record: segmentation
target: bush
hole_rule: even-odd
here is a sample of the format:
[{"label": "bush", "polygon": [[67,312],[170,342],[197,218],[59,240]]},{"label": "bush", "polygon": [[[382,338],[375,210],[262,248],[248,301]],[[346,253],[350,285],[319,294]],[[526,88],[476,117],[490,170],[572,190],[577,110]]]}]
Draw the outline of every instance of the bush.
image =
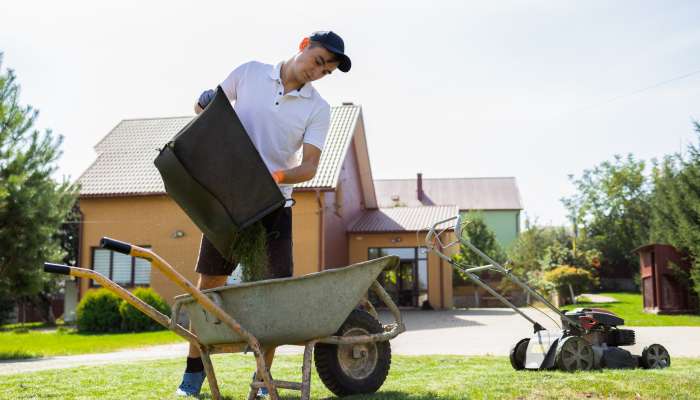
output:
[{"label": "bush", "polygon": [[[122,319],[124,328],[128,331],[136,332],[145,331],[151,331],[165,329],[164,327],[125,301],[119,305],[119,313]],[[138,288],[132,292],[138,298],[150,305],[160,312],[166,315],[170,315],[170,307],[152,288]]]},{"label": "bush", "polygon": [[79,332],[91,332],[95,333],[102,332],[113,332],[121,330],[122,320],[119,311],[119,307],[122,300],[116,295],[106,289],[102,288],[94,291],[90,291],[83,297],[78,306],[76,311],[77,315],[77,327]]},{"label": "bush", "polygon": [[569,286],[570,284],[575,293],[580,293],[597,286],[597,280],[592,273],[584,269],[566,265],[562,265],[544,273],[543,280],[552,286],[559,293],[560,297],[570,300]]}]

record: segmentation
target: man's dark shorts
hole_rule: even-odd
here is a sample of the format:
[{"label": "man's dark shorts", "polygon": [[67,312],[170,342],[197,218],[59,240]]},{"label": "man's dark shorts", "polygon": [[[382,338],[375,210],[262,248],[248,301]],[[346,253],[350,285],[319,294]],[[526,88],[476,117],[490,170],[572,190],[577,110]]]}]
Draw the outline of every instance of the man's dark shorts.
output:
[{"label": "man's dark shorts", "polygon": [[[267,239],[269,263],[266,278],[280,278],[292,276],[293,267],[292,252],[292,214],[291,207],[285,207],[279,209],[263,218],[262,222],[267,234]],[[195,271],[201,274],[208,275],[230,275],[238,264],[236,260],[230,262],[223,258],[219,252],[207,238],[202,236],[199,254]]]}]

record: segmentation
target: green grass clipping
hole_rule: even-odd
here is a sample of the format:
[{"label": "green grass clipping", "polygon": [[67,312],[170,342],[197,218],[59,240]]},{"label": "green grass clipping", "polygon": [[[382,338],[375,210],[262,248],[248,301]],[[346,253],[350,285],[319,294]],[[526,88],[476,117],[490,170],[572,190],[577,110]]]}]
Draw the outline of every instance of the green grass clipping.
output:
[{"label": "green grass clipping", "polygon": [[267,276],[269,261],[267,249],[267,233],[261,221],[259,221],[239,231],[234,237],[231,247],[231,253],[234,259],[238,261],[242,266],[242,277],[244,282],[252,282],[265,279]]}]

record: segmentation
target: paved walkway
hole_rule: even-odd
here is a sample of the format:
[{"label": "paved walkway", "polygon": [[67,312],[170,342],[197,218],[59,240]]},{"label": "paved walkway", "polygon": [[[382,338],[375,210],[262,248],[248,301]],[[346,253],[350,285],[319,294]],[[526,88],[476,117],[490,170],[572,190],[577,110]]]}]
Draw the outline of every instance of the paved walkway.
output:
[{"label": "paved walkway", "polygon": [[578,299],[582,297],[593,303],[609,303],[618,302],[618,300],[614,298],[597,294],[584,293],[576,297]]},{"label": "paved walkway", "polygon": [[[409,310],[402,313],[408,331],[392,340],[392,353],[404,355],[424,355],[441,354],[464,355],[507,355],[512,345],[520,339],[531,335],[533,329],[526,320],[509,309],[490,309],[481,309],[438,311],[427,311]],[[52,369],[174,358],[184,358],[187,351],[187,343],[158,346],[110,353],[55,357],[32,360],[0,362],[0,375],[20,373]],[[644,346],[654,343],[660,343],[668,349],[672,357],[700,357],[700,327],[636,327],[637,345],[626,348],[636,354],[640,354]],[[528,310],[526,312],[548,329],[557,329],[555,323],[536,311]],[[284,346],[279,349],[278,354],[298,354],[303,351],[303,347],[291,346]],[[382,319],[389,323],[391,319],[389,313],[382,313]]]}]

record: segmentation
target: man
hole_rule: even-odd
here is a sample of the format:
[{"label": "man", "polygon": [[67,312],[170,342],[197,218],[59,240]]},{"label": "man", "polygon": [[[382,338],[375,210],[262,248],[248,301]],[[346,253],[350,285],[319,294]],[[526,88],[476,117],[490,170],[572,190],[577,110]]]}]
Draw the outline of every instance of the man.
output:
[{"label": "man", "polygon": [[[330,107],[310,83],[330,74],[336,69],[347,73],[351,67],[350,58],[344,54],[344,41],[332,31],[318,31],[301,41],[298,53],[275,66],[253,61],[237,67],[220,85],[230,101],[252,141],[285,197],[290,200],[294,184],[312,179],[316,172],[330,122]],[[290,207],[285,207],[265,217],[262,221],[268,234],[268,252],[269,260],[267,278],[281,278],[292,276],[292,215]],[[196,269],[199,274],[198,288],[203,289],[223,286],[237,263],[225,260],[204,236],[200,248]],[[183,396],[198,395],[205,377],[204,368],[198,349],[191,345],[182,382],[176,393]],[[214,90],[206,90],[200,97],[194,108],[198,115],[214,96]],[[268,369],[271,365],[275,348],[265,350],[265,357]],[[261,389],[258,393],[259,397],[266,396],[266,390]]]}]

